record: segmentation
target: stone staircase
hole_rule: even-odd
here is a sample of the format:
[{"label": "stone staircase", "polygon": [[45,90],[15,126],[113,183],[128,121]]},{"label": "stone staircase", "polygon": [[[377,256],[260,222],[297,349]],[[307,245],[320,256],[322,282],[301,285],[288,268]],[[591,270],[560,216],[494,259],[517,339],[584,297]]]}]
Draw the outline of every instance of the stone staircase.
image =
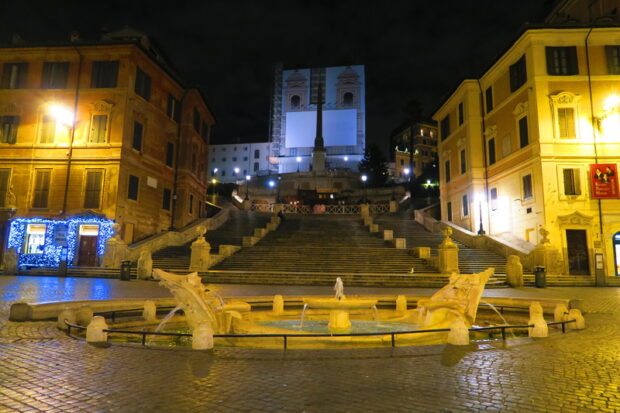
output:
[{"label": "stone staircase", "polygon": [[[234,245],[241,246],[243,237],[248,236],[253,234],[254,228],[263,227],[269,222],[271,215],[270,213],[243,211],[233,208],[230,212],[228,221],[217,229],[208,231],[205,235],[206,240],[211,244],[211,254],[218,254],[220,245]],[[168,271],[185,273],[189,271],[191,250],[191,242],[181,246],[167,247],[152,254],[154,268],[159,268]]]}]

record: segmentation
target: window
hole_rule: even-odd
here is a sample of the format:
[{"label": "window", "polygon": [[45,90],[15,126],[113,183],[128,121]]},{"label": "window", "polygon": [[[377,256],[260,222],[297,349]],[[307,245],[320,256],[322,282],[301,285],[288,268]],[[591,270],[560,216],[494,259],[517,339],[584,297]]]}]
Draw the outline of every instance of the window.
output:
[{"label": "window", "polygon": [[221,171],[221,176],[224,177],[226,175],[226,171],[224,170]]},{"label": "window", "polygon": [[97,115],[93,115],[91,121],[91,127],[89,139],[90,143],[106,143],[106,136],[108,116],[99,114]]},{"label": "window", "polygon": [[297,148],[290,148],[289,151],[289,155],[292,156],[296,156],[297,154]]},{"label": "window", "polygon": [[495,138],[492,138],[488,140],[488,149],[489,161],[489,165],[493,165],[496,161],[496,153],[495,142]]},{"label": "window", "polygon": [[45,62],[43,66],[43,71],[42,75],[41,88],[46,89],[63,89],[67,86],[69,62]]},{"label": "window", "polygon": [[3,69],[2,77],[1,81],[0,88],[5,89],[18,89],[25,88],[26,84],[27,63],[5,63]]},{"label": "window", "polygon": [[445,182],[449,182],[451,178],[450,173],[450,161],[448,160],[449,161],[445,161]]},{"label": "window", "polygon": [[300,106],[300,96],[296,95],[293,95],[291,98],[291,107],[294,108],[299,108]]},{"label": "window", "polygon": [[502,138],[502,157],[506,157],[512,153],[511,135],[507,135]]},{"label": "window", "polygon": [[136,74],[135,87],[134,89],[135,93],[142,97],[146,100],[150,100],[151,92],[151,77],[148,75],[138,67],[136,70]]},{"label": "window", "polygon": [[[463,102],[460,102],[458,106],[458,124],[459,126],[463,124],[464,122],[464,111]],[[423,130],[421,130],[421,134],[423,135]]]},{"label": "window", "polygon": [[605,48],[606,52],[608,69],[608,74],[620,74],[620,46],[606,46]]},{"label": "window", "polygon": [[579,169],[568,168],[563,170],[564,188],[564,195],[581,195],[581,193]]},{"label": "window", "polygon": [[513,92],[520,88],[522,85],[526,83],[527,79],[526,64],[525,55],[523,55],[515,64],[511,65],[509,70],[510,74],[510,88],[511,92]]},{"label": "window", "polygon": [[203,140],[207,141],[207,140],[209,136],[209,127],[207,123],[203,121],[202,126],[201,135],[203,139]]},{"label": "window", "polygon": [[196,153],[194,152],[191,157],[191,168],[193,172],[194,170],[195,172],[197,163],[196,160]]},{"label": "window", "polygon": [[488,87],[485,91],[485,93],[486,113],[488,113],[492,111],[494,106],[493,97],[493,92],[492,87]]},{"label": "window", "polygon": [[167,188],[163,188],[163,192],[162,209],[170,211],[171,207],[171,190]]},{"label": "window", "polygon": [[343,105],[352,105],[353,103],[353,94],[350,92],[346,92],[343,96]]},{"label": "window", "polygon": [[460,153],[460,168],[461,174],[464,174],[466,171],[466,154],[465,150],[461,150]]},{"label": "window", "polygon": [[557,108],[559,138],[576,138],[575,123],[575,112],[574,108]]},{"label": "window", "polygon": [[54,143],[55,139],[57,125],[55,120],[52,116],[48,115],[43,115],[42,120],[40,132],[39,143],[46,144]]},{"label": "window", "polygon": [[141,151],[142,149],[143,127],[143,124],[137,121],[134,121],[134,128],[133,135],[132,148],[138,151]]},{"label": "window", "polygon": [[257,148],[254,152],[254,159],[259,159],[260,157],[260,150],[258,149]]},{"label": "window", "polygon": [[196,132],[197,132],[200,134],[201,121],[201,117],[199,111],[196,109],[194,109],[193,114],[193,126]]},{"label": "window", "polygon": [[167,115],[168,117],[176,122],[180,122],[181,108],[181,104],[180,100],[176,99],[173,95],[169,94],[168,96]]},{"label": "window", "polygon": [[462,205],[463,217],[468,216],[469,212],[468,197],[467,195],[463,195],[462,200]]},{"label": "window", "polygon": [[450,122],[449,115],[446,115],[441,121],[440,127],[441,135],[441,139],[443,140],[447,138],[450,134]]},{"label": "window", "polygon": [[520,144],[520,148],[523,148],[529,144],[529,140],[528,127],[527,115],[518,120],[519,130]]},{"label": "window", "polygon": [[253,167],[254,172],[257,172],[259,169],[259,164],[258,162],[254,162]]},{"label": "window", "polygon": [[91,88],[115,88],[117,84],[119,61],[94,61],[92,69]]},{"label": "window", "polygon": [[173,167],[174,163],[174,144],[170,142],[167,143],[166,154],[166,158],[165,162],[167,166],[172,167]]},{"label": "window", "polygon": [[103,171],[87,171],[86,174],[85,195],[84,200],[84,208],[95,209],[99,209],[102,189],[103,177]]},{"label": "window", "polygon": [[128,193],[127,198],[131,200],[138,200],[139,186],[139,179],[138,177],[133,175],[129,175],[128,186]]},{"label": "window", "polygon": [[[0,208],[6,208],[9,201],[7,200],[9,189],[10,169],[0,169]],[[16,205],[11,205],[14,207]]]},{"label": "window", "polygon": [[529,200],[533,198],[532,183],[532,178],[531,174],[527,174],[529,175],[524,175],[522,178],[522,182],[523,200]]},{"label": "window", "polygon": [[47,208],[48,206],[49,188],[50,186],[51,170],[36,170],[35,176],[32,208]]},{"label": "window", "polygon": [[43,254],[44,251],[45,237],[47,226],[44,224],[28,224],[26,231],[25,254]]},{"label": "window", "polygon": [[193,207],[194,197],[191,193],[189,196],[189,214],[192,214],[193,212]]},{"label": "window", "polygon": [[235,162],[237,161],[237,157],[232,157],[232,161]]},{"label": "window", "polygon": [[490,191],[490,201],[491,210],[494,211],[498,209],[498,195],[497,188],[491,188]]},{"label": "window", "polygon": [[16,142],[16,136],[20,118],[17,116],[0,116],[0,143],[15,144]]},{"label": "window", "polygon": [[571,46],[569,47],[546,47],[547,71],[549,75],[563,76],[579,74],[576,50],[576,46]]},{"label": "window", "polygon": [[447,217],[448,221],[452,221],[452,206],[451,202],[448,202],[447,205]]},{"label": "window", "polygon": [[244,156],[243,159],[243,161],[248,161],[248,157],[246,156]]},{"label": "window", "polygon": [[227,158],[225,157],[221,158],[222,163],[223,162],[226,162]]}]

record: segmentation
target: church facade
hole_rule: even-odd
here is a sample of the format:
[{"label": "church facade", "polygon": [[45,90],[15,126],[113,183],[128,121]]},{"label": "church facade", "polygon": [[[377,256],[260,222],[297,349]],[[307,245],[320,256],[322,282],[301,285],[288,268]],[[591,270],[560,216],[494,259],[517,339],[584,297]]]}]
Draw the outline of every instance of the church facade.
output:
[{"label": "church facade", "polygon": [[365,82],[364,65],[313,68],[285,70],[279,67],[275,71],[270,131],[271,140],[270,167],[273,173],[306,172],[312,170],[312,155],[316,133],[316,116],[319,93],[319,85],[324,88],[322,93],[323,115],[323,134],[326,153],[326,169],[347,169],[357,171],[357,165],[363,157],[365,145]]}]

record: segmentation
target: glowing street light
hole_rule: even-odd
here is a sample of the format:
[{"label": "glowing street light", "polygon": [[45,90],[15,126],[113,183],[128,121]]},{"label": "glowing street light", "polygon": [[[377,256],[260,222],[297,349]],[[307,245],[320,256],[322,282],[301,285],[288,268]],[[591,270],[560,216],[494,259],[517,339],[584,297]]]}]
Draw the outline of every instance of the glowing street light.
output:
[{"label": "glowing street light", "polygon": [[483,214],[482,205],[484,198],[484,194],[480,193],[475,197],[478,199],[479,209],[479,214],[480,220],[479,225],[479,229],[477,233],[479,235],[485,235],[485,231],[483,227]]},{"label": "glowing street light", "polygon": [[[212,187],[212,201],[215,205],[215,189],[217,181],[216,177],[211,179]],[[217,168],[214,169],[217,170]]]},{"label": "glowing street light", "polygon": [[56,121],[68,126],[73,126],[75,120],[73,112],[67,108],[61,105],[54,104],[49,107],[49,113]]},{"label": "glowing street light", "polygon": [[302,159],[300,159],[302,158],[298,156],[296,157],[297,167],[297,172],[300,172],[300,163]]},{"label": "glowing street light", "polygon": [[364,191],[364,196],[363,203],[367,203],[367,194],[366,183],[368,178],[365,174],[361,176],[361,179],[363,183]]},{"label": "glowing street light", "polygon": [[246,189],[245,200],[249,200],[248,192],[249,190],[249,184],[251,177],[250,175],[246,175],[245,180],[246,178]]},{"label": "glowing street light", "polygon": [[346,163],[349,159],[348,156],[344,156],[344,158],[343,158]]}]

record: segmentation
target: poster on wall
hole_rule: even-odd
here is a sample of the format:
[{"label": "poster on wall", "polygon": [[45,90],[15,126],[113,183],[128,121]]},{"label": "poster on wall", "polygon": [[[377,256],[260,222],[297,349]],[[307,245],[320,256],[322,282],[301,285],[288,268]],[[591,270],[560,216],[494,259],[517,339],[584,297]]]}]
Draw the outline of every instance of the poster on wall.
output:
[{"label": "poster on wall", "polygon": [[592,198],[598,199],[603,198],[619,198],[618,180],[617,171],[617,164],[590,164],[590,178]]}]

